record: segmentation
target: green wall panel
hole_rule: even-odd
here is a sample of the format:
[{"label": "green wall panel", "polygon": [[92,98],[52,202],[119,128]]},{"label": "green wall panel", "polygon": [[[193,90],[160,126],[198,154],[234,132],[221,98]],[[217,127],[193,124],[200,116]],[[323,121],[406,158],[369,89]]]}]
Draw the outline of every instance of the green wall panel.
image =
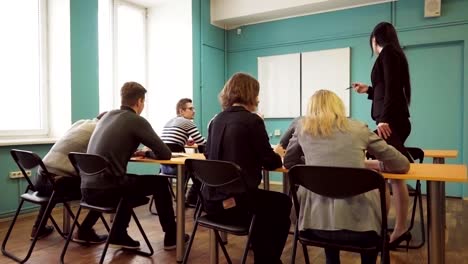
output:
[{"label": "green wall panel", "polygon": [[400,29],[427,26],[444,26],[449,23],[463,23],[466,21],[468,12],[468,6],[465,0],[445,0],[441,1],[441,16],[430,18],[424,18],[424,1],[418,0],[406,0],[396,2],[396,26]]},{"label": "green wall panel", "polygon": [[225,55],[223,50],[221,50],[207,46],[203,46],[203,61],[211,62],[208,64],[202,64],[202,78],[203,82],[201,91],[202,95],[201,101],[202,109],[202,126],[201,128],[202,134],[207,135],[207,125],[213,116],[221,111],[221,109],[218,98],[219,91],[223,88],[225,80],[224,75],[224,66],[225,62],[224,59]]},{"label": "green wall panel", "polygon": [[[351,81],[370,82],[370,73],[375,59],[370,56],[369,35],[373,27],[380,21],[393,21],[399,31],[400,40],[409,58],[414,92],[414,100],[411,107],[413,127],[413,132],[408,141],[408,145],[416,145],[427,149],[432,148],[459,149],[459,158],[447,162],[468,164],[468,94],[467,67],[468,57],[466,53],[468,36],[468,1],[450,0],[442,2],[442,16],[438,18],[423,18],[424,1],[408,0],[301,17],[243,26],[239,35],[235,29],[227,32],[226,65],[226,75],[229,76],[238,71],[247,72],[257,77],[257,57],[345,47],[351,47]],[[351,117],[367,122],[372,129],[376,126],[370,116],[370,101],[363,95],[351,93]],[[289,124],[291,119],[266,119],[266,126],[269,133],[279,128],[283,133]],[[448,195],[468,197],[468,184],[447,184]],[[270,140],[272,144],[277,144],[279,137],[272,136]],[[206,62],[202,61],[202,77],[210,73],[203,73]],[[213,94],[220,91],[212,90]]]},{"label": "green wall panel", "polygon": [[[50,145],[23,145],[21,146],[16,146],[0,147],[0,184],[1,188],[0,195],[0,218],[9,216],[13,214],[16,210],[19,204],[19,198],[20,194],[24,192],[26,188],[27,184],[26,180],[22,179],[9,179],[9,172],[14,171],[20,171],[16,164],[13,160],[10,154],[10,150],[15,148],[20,149],[30,150],[35,152],[42,157],[46,154],[50,147]],[[26,204],[23,206],[25,209],[29,208],[33,208],[32,204]]]},{"label": "green wall panel", "polygon": [[72,121],[94,117],[99,113],[99,84],[98,47],[98,0],[70,0],[71,55],[71,59],[72,111]]},{"label": "green wall panel", "polygon": [[382,20],[391,21],[391,4],[381,4],[333,12],[300,17],[246,26],[241,26],[242,32],[239,36],[236,30],[232,30],[228,31],[228,49],[230,52],[240,50],[245,50],[262,48],[266,48],[270,46],[289,45],[294,45],[300,42],[314,42],[343,37],[357,35],[367,35],[372,29],[375,24]]}]

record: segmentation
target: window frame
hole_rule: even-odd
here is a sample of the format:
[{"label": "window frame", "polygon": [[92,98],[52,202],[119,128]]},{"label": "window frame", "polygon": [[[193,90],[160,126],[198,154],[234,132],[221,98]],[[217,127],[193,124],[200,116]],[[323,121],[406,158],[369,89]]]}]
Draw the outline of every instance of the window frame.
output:
[{"label": "window frame", "polygon": [[49,110],[48,103],[49,85],[48,81],[49,67],[49,47],[48,39],[49,35],[48,24],[48,0],[36,0],[40,3],[38,5],[39,39],[39,72],[38,70],[39,78],[39,96],[40,94],[39,103],[40,114],[41,122],[40,120],[41,128],[35,129],[18,129],[0,130],[0,139],[9,140],[19,138],[41,138],[48,137],[50,129],[49,126]]},{"label": "window frame", "polygon": [[[118,108],[120,105],[120,89],[122,84],[118,84],[119,74],[118,56],[119,50],[118,39],[119,25],[118,21],[119,17],[118,12],[119,5],[125,5],[134,8],[138,9],[143,12],[144,16],[144,54],[144,83],[141,84],[146,87],[148,83],[148,41],[148,9],[147,7],[123,0],[112,0],[112,17],[111,19],[112,23],[111,27],[112,37],[112,72],[112,104],[113,108]],[[146,106],[143,111],[142,115],[145,116],[149,107]],[[146,100],[146,105],[148,105],[148,100]]]}]

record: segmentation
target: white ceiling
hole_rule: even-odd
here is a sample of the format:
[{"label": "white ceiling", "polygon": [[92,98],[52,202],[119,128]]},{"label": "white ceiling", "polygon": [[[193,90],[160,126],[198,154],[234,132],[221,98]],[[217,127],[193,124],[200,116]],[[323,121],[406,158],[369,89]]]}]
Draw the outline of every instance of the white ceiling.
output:
[{"label": "white ceiling", "polygon": [[182,0],[125,0],[131,3],[133,3],[141,6],[148,7],[153,7],[164,4],[169,2],[180,1],[184,1]]},{"label": "white ceiling", "polygon": [[242,25],[246,25],[292,17],[301,16],[320,13],[352,8],[369,5],[378,4],[386,2],[396,1],[398,0],[211,0],[211,23],[222,28],[232,29]]}]

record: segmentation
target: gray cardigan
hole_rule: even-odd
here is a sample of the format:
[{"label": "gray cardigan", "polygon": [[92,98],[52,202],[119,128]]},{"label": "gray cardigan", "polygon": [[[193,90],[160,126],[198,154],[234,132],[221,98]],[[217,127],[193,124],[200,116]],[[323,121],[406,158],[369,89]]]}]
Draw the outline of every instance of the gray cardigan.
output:
[{"label": "gray cardigan", "polygon": [[[284,160],[284,164],[287,169],[302,162],[300,157],[304,156],[307,165],[365,168],[365,150],[381,161],[380,167],[384,171],[396,173],[406,173],[409,169],[409,163],[408,159],[373,132],[363,123],[349,119],[350,130],[346,132],[336,131],[331,137],[314,137],[310,134],[302,133],[302,122],[298,122],[296,131],[288,146]],[[301,209],[299,217],[299,230],[311,229],[366,231],[374,230],[379,234],[381,227],[381,220],[379,194],[377,190],[346,199],[335,199],[323,197],[301,187],[298,191]]]}]

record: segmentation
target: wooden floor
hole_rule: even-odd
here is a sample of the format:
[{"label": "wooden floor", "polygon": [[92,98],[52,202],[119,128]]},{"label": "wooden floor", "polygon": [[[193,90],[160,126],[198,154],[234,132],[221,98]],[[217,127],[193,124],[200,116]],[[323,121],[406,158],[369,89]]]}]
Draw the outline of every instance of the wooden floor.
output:
[{"label": "wooden floor", "polygon": [[[463,220],[468,220],[468,201],[453,198],[447,200],[446,263],[468,263],[468,223],[463,224]],[[151,259],[110,248],[106,257],[106,262],[119,263],[175,263],[175,251],[163,251],[163,234],[157,217],[149,213],[148,206],[136,208],[137,214],[151,242],[155,252]],[[58,263],[64,241],[55,231],[52,235],[38,242],[28,263],[44,264],[49,263]],[[29,246],[29,237],[32,224],[36,214],[30,214],[19,219],[11,237],[7,248],[22,257]],[[98,263],[103,245],[86,247],[71,242],[67,252],[66,263]],[[198,263],[209,264],[208,243],[208,230],[199,227],[191,253],[189,263]],[[427,263],[427,243],[423,248],[415,250],[391,252],[391,263]],[[228,250],[235,264],[239,262],[245,239],[233,236],[229,236]],[[325,263],[323,249],[309,247],[309,253],[312,263]],[[342,263],[360,263],[359,255],[351,253],[341,252]],[[290,263],[291,247],[291,237],[290,235],[282,256],[283,263]],[[194,209],[187,209],[186,214],[186,232],[191,233],[193,223],[192,218]],[[138,232],[134,222],[130,222],[130,234],[134,238],[144,242]],[[0,240],[4,237],[10,221],[2,221],[0,225]],[[296,263],[304,263],[302,252],[298,250]],[[16,263],[1,254],[0,263]],[[54,214],[61,224],[61,209],[55,209]],[[97,227],[98,233],[104,233],[104,227],[100,223]],[[413,236],[416,241],[420,235],[418,231],[413,231]],[[253,263],[253,256],[250,251],[247,263]],[[227,263],[220,251],[220,263]]]}]

